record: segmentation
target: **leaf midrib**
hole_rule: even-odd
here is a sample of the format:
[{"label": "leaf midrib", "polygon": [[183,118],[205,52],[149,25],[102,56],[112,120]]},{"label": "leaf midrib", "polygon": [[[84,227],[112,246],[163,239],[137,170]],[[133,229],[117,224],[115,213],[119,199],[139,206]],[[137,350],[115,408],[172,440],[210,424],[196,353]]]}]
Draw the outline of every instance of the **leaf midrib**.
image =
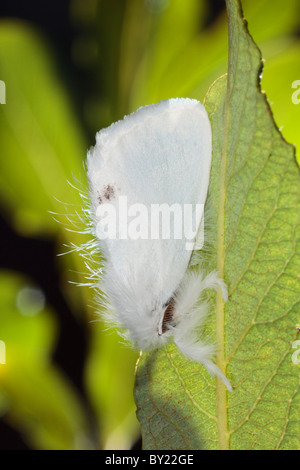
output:
[{"label": "leaf midrib", "polygon": [[[232,71],[231,62],[230,39],[231,17],[230,10],[232,5],[231,0],[226,0],[226,6],[228,18],[229,40],[229,53],[227,83],[226,94],[224,106],[224,121],[223,144],[221,158],[221,165],[219,195],[218,220],[217,227],[217,268],[220,276],[224,279],[225,251],[224,243],[225,235],[225,212],[226,190],[226,177],[228,142],[228,137],[230,118],[231,73]],[[223,382],[217,377],[216,390],[217,426],[220,450],[229,450],[229,436],[227,406],[227,391]],[[225,304],[221,292],[218,291],[216,301],[216,339],[218,346],[216,359],[216,363],[220,370],[226,375],[225,347],[224,343],[225,325]]]},{"label": "leaf midrib", "polygon": [[[229,107],[225,101],[224,120],[224,136],[221,160],[220,188],[217,233],[217,268],[221,277],[224,278],[224,256],[225,200],[225,179],[227,159],[227,152],[229,112]],[[229,449],[228,417],[227,414],[227,392],[224,383],[217,377],[216,391],[217,409],[217,425],[219,441],[219,450],[225,450]],[[220,292],[218,291],[216,303],[216,339],[218,346],[216,361],[217,365],[222,372],[226,375],[225,366],[224,337],[225,330],[224,305],[224,301]],[[227,85],[227,91],[226,102],[228,95],[228,82]]]}]

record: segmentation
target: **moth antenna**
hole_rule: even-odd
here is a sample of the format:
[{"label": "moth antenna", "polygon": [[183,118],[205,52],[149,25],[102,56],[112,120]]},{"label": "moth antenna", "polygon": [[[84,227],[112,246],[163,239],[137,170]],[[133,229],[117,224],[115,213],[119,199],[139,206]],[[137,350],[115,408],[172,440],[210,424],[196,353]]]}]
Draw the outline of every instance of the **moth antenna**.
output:
[{"label": "moth antenna", "polygon": [[204,360],[202,362],[208,371],[209,373],[214,374],[221,379],[225,386],[229,392],[233,392],[233,389],[230,382],[227,378],[221,371],[217,365],[210,360]]},{"label": "moth antenna", "polygon": [[227,287],[223,279],[219,277],[219,273],[215,270],[211,272],[202,280],[202,290],[208,289],[212,289],[216,290],[221,289],[222,295],[223,298],[226,303],[228,299],[228,292]]},{"label": "moth antenna", "polygon": [[223,279],[220,278],[217,271],[213,271],[204,277],[200,268],[200,272],[189,270],[186,274],[175,296],[175,300],[174,317],[179,316],[193,309],[200,298],[204,290],[208,289],[212,289],[216,290],[221,289],[223,298],[225,302],[228,300],[228,296],[227,287]]},{"label": "moth antenna", "polygon": [[[185,327],[185,332],[175,329],[174,336],[174,342],[183,353],[185,355],[192,360],[202,363],[206,368],[210,374],[214,374],[222,380],[228,391],[232,392],[233,390],[229,380],[227,378],[221,371],[217,365],[211,359],[215,353],[215,345],[206,343],[197,338],[197,330],[195,330],[195,325],[198,320],[194,318],[192,322],[185,319],[185,323],[189,323],[189,325]],[[192,315],[196,317],[197,310],[195,310]],[[178,330],[180,334],[176,334]],[[180,329],[183,327],[180,324]]]}]

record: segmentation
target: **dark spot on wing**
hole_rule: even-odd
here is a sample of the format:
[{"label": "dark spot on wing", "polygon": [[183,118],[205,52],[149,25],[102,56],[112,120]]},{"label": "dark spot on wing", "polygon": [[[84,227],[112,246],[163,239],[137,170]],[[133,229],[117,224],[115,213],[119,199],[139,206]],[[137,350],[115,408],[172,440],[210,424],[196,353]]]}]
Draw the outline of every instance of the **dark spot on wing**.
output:
[{"label": "dark spot on wing", "polygon": [[109,185],[107,185],[105,189],[105,191],[104,195],[105,199],[109,200],[113,198],[115,194],[115,191],[113,186]]},{"label": "dark spot on wing", "polygon": [[115,196],[115,190],[113,186],[109,184],[105,186],[104,187],[101,192],[98,193],[98,198],[99,204],[103,204],[104,202],[112,200]]}]

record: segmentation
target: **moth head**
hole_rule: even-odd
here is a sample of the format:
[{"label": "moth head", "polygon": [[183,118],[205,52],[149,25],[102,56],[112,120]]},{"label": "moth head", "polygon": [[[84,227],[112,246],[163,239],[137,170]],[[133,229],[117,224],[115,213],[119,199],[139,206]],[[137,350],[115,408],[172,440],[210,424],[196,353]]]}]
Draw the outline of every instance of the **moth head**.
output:
[{"label": "moth head", "polygon": [[131,270],[129,273],[126,269],[127,263],[116,270],[115,267],[109,264],[105,272],[100,288],[106,295],[111,306],[110,310],[112,314],[113,323],[118,324],[122,327],[122,336],[125,336],[141,350],[145,351],[149,351],[162,346],[169,340],[173,333],[174,322],[173,313],[175,302],[173,298],[173,294],[176,289],[174,286],[175,282],[167,286],[162,281],[158,275],[153,277],[146,262],[143,258],[142,252],[138,260],[143,269]]},{"label": "moth head", "polygon": [[108,293],[111,305],[111,309],[115,312],[114,319],[124,327],[127,332],[125,336],[131,340],[140,350],[149,351],[160,347],[167,342],[172,334],[172,329],[174,325],[173,313],[174,301],[172,298],[168,300],[162,299],[154,300],[150,292],[143,290],[143,294],[134,290],[125,289],[119,283],[119,288],[110,291],[111,282],[108,281],[106,291]]},{"label": "moth head", "polygon": [[149,351],[158,348],[167,343],[173,332],[172,331],[174,324],[173,312],[174,308],[174,301],[172,299],[166,302],[162,302],[152,309],[145,312],[141,315],[134,315],[135,319],[128,327],[130,339],[138,346],[140,350]]}]

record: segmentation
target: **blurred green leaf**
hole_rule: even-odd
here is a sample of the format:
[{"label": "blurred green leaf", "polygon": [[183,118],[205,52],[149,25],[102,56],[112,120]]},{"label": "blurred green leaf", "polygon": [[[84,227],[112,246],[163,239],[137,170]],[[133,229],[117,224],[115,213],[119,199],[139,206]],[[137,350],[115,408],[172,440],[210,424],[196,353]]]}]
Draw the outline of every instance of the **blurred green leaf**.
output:
[{"label": "blurred green leaf", "polygon": [[[137,61],[135,73],[132,77],[131,89],[128,91],[131,95],[130,108],[131,111],[142,105],[147,104],[172,96],[172,89],[175,88],[180,95],[179,91],[181,86],[188,86],[189,76],[185,74],[185,83],[180,82],[184,71],[182,68],[188,60],[186,53],[189,46],[198,36],[199,29],[204,22],[206,10],[206,2],[202,0],[189,0],[188,3],[180,0],[174,0],[170,2],[166,2],[167,7],[157,11],[156,14],[152,10],[151,33],[147,46],[139,63]],[[165,79],[166,74],[169,79]]]},{"label": "blurred green leaf", "polygon": [[297,32],[299,25],[299,13],[300,13],[298,0],[286,0],[283,7],[282,0],[262,0],[258,1],[248,0],[243,0],[243,8],[244,16],[247,20],[250,26],[250,32],[255,38],[257,43],[261,44],[263,41],[267,41],[295,33]]},{"label": "blurred green leaf", "polygon": [[296,90],[292,86],[294,81],[300,79],[300,42],[299,40],[287,49],[283,55],[277,56],[271,59],[266,63],[266,67],[263,75],[262,84],[267,91],[267,95],[273,111],[276,122],[282,130],[282,133],[286,139],[296,145],[298,161],[300,162],[300,137],[299,130],[300,104],[294,104],[292,101],[292,95]]},{"label": "blurred green leaf", "polygon": [[24,300],[20,302],[23,290],[28,288],[28,281],[11,273],[2,271],[0,275],[0,338],[6,345],[6,364],[0,365],[0,411],[2,402],[2,413],[10,425],[17,428],[31,447],[41,449],[65,449],[88,448],[94,445],[90,440],[87,420],[82,406],[71,385],[51,363],[51,352],[57,332],[57,327],[50,312],[44,306],[39,312],[33,297],[31,304],[31,315],[29,299],[24,311]]},{"label": "blurred green leaf", "polygon": [[87,390],[101,430],[101,448],[108,449],[127,449],[131,448],[137,439],[139,434],[139,424],[135,415],[135,405],[132,392],[134,384],[134,370],[137,357],[137,353],[120,343],[120,338],[115,331],[107,331],[107,326],[100,321],[91,324],[93,325],[91,333],[90,350],[86,367],[86,378]]},{"label": "blurred green leaf", "polygon": [[145,449],[300,449],[300,369],[291,360],[293,342],[296,338],[299,319],[300,291],[299,263],[300,243],[300,175],[292,146],[286,143],[276,128],[267,102],[258,85],[258,79],[262,65],[259,51],[249,35],[242,19],[238,0],[227,0],[229,19],[229,59],[228,74],[215,82],[206,97],[206,106],[211,120],[213,133],[213,159],[210,184],[210,193],[213,207],[211,224],[214,228],[216,253],[210,262],[210,269],[217,267],[229,286],[229,300],[226,306],[218,293],[216,301],[215,318],[210,320],[209,327],[215,333],[218,346],[217,363],[232,382],[235,391],[228,395],[223,383],[210,377],[202,365],[190,362],[180,354],[173,345],[152,354],[142,354],[137,370],[135,394],[139,419],[141,423]]},{"label": "blurred green leaf", "polygon": [[[62,77],[53,58],[51,49],[42,36],[30,25],[17,21],[2,21],[0,31],[0,69],[1,77],[6,83],[7,97],[6,104],[0,107],[0,133],[1,149],[0,172],[0,193],[2,204],[5,208],[4,214],[8,217],[16,230],[23,235],[42,235],[48,237],[52,234],[60,235],[58,250],[59,254],[68,251],[62,244],[64,243],[78,247],[87,240],[77,232],[86,228],[80,219],[82,212],[82,200],[78,191],[68,184],[68,180],[77,186],[82,192],[86,191],[86,178],[83,164],[87,147],[80,124],[73,107],[67,90],[62,81]],[[84,303],[88,303],[90,296],[87,289],[78,289],[67,281],[80,282],[80,273],[87,271],[83,261],[77,255],[57,258],[57,263],[61,266],[63,290],[75,315],[82,316],[86,313]],[[80,182],[74,183],[73,174]],[[49,211],[63,215],[53,216]],[[70,270],[77,272],[70,274]],[[56,222],[55,217],[61,222]]]},{"label": "blurred green leaf", "polygon": [[[158,17],[156,21],[156,28],[153,32],[153,38],[147,49],[143,60],[138,67],[132,87],[131,111],[142,105],[177,96],[189,96],[202,100],[210,84],[221,75],[226,72],[227,64],[227,34],[226,15],[221,15],[219,19],[208,28],[198,31],[193,27],[195,18],[199,18],[199,24],[205,17],[205,10],[201,1],[195,7],[193,0],[189,3],[184,2],[184,6],[190,8],[194,16],[194,20],[186,14],[184,18],[189,18],[191,31],[189,35],[184,36],[184,41],[180,42],[181,35],[179,35],[179,45],[175,37],[169,38],[169,28],[163,26],[170,23],[172,16],[170,9],[166,9],[162,14],[162,18]],[[251,26],[251,33],[262,47],[266,58],[275,54],[284,57],[287,45],[296,40],[289,37],[297,31],[299,14],[299,0],[287,0],[283,10],[281,0],[272,1],[272,7],[269,0],[260,1],[244,0],[244,4],[247,18]],[[174,31],[185,31],[185,26],[180,25],[180,15],[174,23]]]}]

